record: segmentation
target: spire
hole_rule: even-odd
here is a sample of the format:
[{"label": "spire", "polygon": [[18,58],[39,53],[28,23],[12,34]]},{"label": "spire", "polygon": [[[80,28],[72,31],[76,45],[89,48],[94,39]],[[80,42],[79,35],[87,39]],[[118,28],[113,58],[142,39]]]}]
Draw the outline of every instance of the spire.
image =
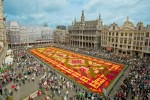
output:
[{"label": "spire", "polygon": [[101,15],[99,13],[99,18],[98,19],[100,23],[101,26],[102,24],[103,23],[101,19]]},{"label": "spire", "polygon": [[127,15],[127,21],[129,21],[129,17]]},{"label": "spire", "polygon": [[99,20],[101,20],[101,15],[99,13]]},{"label": "spire", "polygon": [[84,16],[84,11],[82,11],[81,20],[81,22],[83,22],[85,17]]},{"label": "spire", "polygon": [[74,23],[76,23],[76,18],[75,16]]},{"label": "spire", "polygon": [[84,16],[84,10],[82,10],[82,16]]},{"label": "spire", "polygon": [[74,24],[72,20],[72,22],[72,27]]}]

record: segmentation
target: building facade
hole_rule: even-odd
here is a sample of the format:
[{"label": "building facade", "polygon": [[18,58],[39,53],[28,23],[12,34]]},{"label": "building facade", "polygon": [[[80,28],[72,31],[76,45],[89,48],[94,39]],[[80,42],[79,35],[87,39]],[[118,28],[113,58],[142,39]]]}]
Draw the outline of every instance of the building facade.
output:
[{"label": "building facade", "polygon": [[70,45],[73,46],[80,48],[94,49],[96,50],[100,48],[101,42],[100,44],[101,40],[100,39],[101,31],[103,24],[102,26],[102,21],[100,15],[98,19],[89,21],[85,21],[84,11],[82,11],[81,19],[80,21],[76,21],[76,18],[72,24],[73,25],[68,27],[68,28],[70,39]]},{"label": "building facade", "polygon": [[52,36],[51,31],[49,27],[39,27],[29,26],[25,26],[17,25],[19,24],[15,21],[11,21],[8,26],[7,28],[7,32],[8,36],[7,34],[9,40],[8,41],[10,46],[15,45],[25,45],[29,44],[28,45],[41,42],[51,42],[52,40]]},{"label": "building facade", "polygon": [[5,22],[6,18],[4,16],[3,11],[4,13],[2,3],[3,0],[0,0],[0,41],[4,41],[2,42],[6,41],[6,29]]},{"label": "building facade", "polygon": [[55,29],[53,33],[54,42],[56,43],[69,44],[69,34],[67,30]]},{"label": "building facade", "polygon": [[2,4],[3,0],[0,0],[0,69],[3,65],[1,64],[4,64],[5,59],[7,51],[8,46],[7,42],[6,33],[6,29],[5,22],[6,18],[4,17],[4,13]]},{"label": "building facade", "polygon": [[101,48],[110,52],[117,54],[117,55],[130,56],[142,57],[150,54],[150,26],[145,27],[142,22],[138,22],[138,23],[135,27],[134,24],[130,21],[129,20],[127,16],[127,19],[122,26],[119,26],[115,23],[114,23],[107,27],[108,26],[104,27],[103,28],[101,36]]},{"label": "building facade", "polygon": [[137,57],[150,56],[150,25],[144,26],[142,22],[138,22],[137,25],[135,25],[130,21],[129,20],[128,16],[127,19],[123,24],[122,26],[118,26],[116,23],[112,23],[112,24],[108,26],[106,25],[102,25],[102,21],[100,17],[96,20],[86,21],[85,22],[84,11],[82,11],[81,19],[80,21],[76,21],[76,18],[74,21],[71,26],[68,27],[70,41],[69,42],[70,45],[76,47],[82,48],[86,48],[98,50],[98,49],[105,50],[112,53],[119,55],[126,56],[135,56]]},{"label": "building facade", "polygon": [[20,43],[20,35],[19,30],[20,28],[17,22],[13,21],[9,23],[9,27],[7,27],[7,31],[8,43],[11,44],[15,44]]}]

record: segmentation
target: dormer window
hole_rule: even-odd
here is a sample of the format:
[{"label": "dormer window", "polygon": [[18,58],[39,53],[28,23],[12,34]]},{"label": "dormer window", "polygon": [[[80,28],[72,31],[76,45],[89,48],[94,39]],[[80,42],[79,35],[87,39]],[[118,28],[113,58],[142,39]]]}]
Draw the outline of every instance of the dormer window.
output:
[{"label": "dormer window", "polygon": [[113,26],[113,30],[115,30],[115,26]]},{"label": "dormer window", "polygon": [[140,27],[139,25],[138,30],[141,30],[141,26]]}]

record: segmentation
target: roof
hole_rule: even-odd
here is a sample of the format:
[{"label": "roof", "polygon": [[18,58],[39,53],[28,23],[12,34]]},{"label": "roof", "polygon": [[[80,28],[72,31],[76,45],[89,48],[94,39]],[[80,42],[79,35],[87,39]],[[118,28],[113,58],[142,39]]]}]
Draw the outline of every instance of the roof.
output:
[{"label": "roof", "polygon": [[11,21],[10,23],[10,27],[14,27],[19,28],[19,26],[17,22],[15,21]]},{"label": "roof", "polygon": [[123,28],[128,27],[134,29],[134,24],[133,23],[129,21],[125,21],[123,25]]}]

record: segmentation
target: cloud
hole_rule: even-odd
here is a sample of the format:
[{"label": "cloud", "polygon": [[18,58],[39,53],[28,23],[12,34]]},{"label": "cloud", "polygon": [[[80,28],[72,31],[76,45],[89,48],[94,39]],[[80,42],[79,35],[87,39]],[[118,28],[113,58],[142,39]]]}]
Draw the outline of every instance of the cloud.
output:
[{"label": "cloud", "polygon": [[9,0],[11,1],[6,0],[4,3],[4,10],[8,11],[7,12],[7,13],[14,14],[23,15],[21,14],[36,13],[46,11],[46,12],[50,12],[50,13],[60,10],[62,10],[67,4],[66,0],[61,0],[61,3],[60,0],[20,0],[22,1],[18,0]]},{"label": "cloud", "polygon": [[[8,0],[4,1],[4,7],[5,15],[8,15],[8,20],[14,20],[21,21],[26,24],[28,23],[31,24],[29,23],[36,24],[43,24],[41,23],[52,21],[50,17],[55,17],[56,13],[63,11],[67,5],[67,0],[60,0],[62,1],[58,0],[20,0],[22,1],[18,0]],[[51,16],[52,15],[54,16]]]},{"label": "cloud", "polygon": [[[147,22],[148,22],[150,23],[150,19],[148,20],[148,16],[150,16],[149,10],[147,9],[150,9],[150,4],[149,6],[150,1],[146,0],[141,0],[143,1],[139,0],[108,0],[110,1],[102,0],[90,0],[86,2],[84,6],[86,7],[84,8],[87,13],[92,16],[94,15],[98,15],[98,13],[100,13],[103,19],[105,24],[110,24],[114,22],[116,22],[120,24],[123,24],[124,19],[125,21],[126,16],[129,16],[134,23],[135,23],[140,20]],[[92,18],[91,16],[90,19]],[[145,21],[146,19],[147,21]],[[145,23],[147,24],[149,23]]]},{"label": "cloud", "polygon": [[25,24],[39,24],[48,23],[50,27],[54,28],[58,25],[71,25],[71,24],[75,17],[79,20],[80,20],[81,12],[83,9],[85,12],[85,19],[88,20],[92,20],[97,19],[99,14],[101,14],[104,24],[110,24],[114,22],[115,22],[121,25],[126,18],[126,16],[129,16],[130,20],[134,23],[136,23],[141,20],[142,21],[146,24],[150,23],[149,15],[150,16],[149,10],[150,8],[150,1],[148,0],[108,0],[110,1],[102,0],[5,0],[3,4],[4,5],[4,9],[5,15],[9,15],[8,16],[7,20],[16,20]]}]

